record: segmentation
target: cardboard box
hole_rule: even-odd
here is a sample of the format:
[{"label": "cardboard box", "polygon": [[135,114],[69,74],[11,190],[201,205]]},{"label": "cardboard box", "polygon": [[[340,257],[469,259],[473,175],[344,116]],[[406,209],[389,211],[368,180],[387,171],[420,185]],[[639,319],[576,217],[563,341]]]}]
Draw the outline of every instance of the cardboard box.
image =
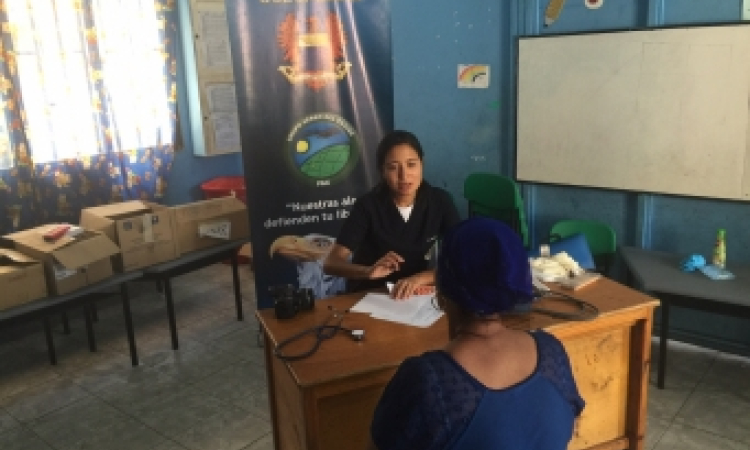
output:
[{"label": "cardboard box", "polygon": [[247,208],[241,201],[233,197],[223,197],[171,207],[173,217],[178,253],[182,254],[216,245],[230,240],[245,239],[249,238],[249,220]]},{"label": "cardboard box", "polygon": [[111,240],[119,245],[121,253],[114,258],[115,270],[125,272],[167,261],[174,259],[178,256],[175,244],[172,216],[168,208],[160,205],[136,200],[82,209],[81,214],[80,225],[87,229],[103,232]]},{"label": "cardboard box", "polygon": [[102,280],[109,277],[113,274],[111,256],[118,254],[120,249],[104,234],[96,231],[85,230],[74,238],[65,236],[54,242],[46,242],[41,235],[55,225],[47,225],[7,235],[4,238],[12,242],[16,250],[42,262],[44,266],[48,292],[52,295],[62,295]]},{"label": "cardboard box", "polygon": [[0,293],[0,310],[8,309],[47,296],[47,292],[43,264],[36,260],[17,251],[6,249],[0,249]]}]

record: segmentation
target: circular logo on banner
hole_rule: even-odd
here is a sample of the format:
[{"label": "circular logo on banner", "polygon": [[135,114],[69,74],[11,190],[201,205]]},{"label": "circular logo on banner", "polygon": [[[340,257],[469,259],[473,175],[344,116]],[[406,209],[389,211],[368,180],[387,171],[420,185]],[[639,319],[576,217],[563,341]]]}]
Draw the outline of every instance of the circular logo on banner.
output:
[{"label": "circular logo on banner", "polygon": [[600,8],[603,4],[603,0],[584,0],[585,5],[590,9],[596,9]]},{"label": "circular logo on banner", "polygon": [[353,127],[344,119],[336,114],[328,113],[318,113],[306,117],[295,124],[287,138],[286,153],[295,169],[304,176],[320,186],[329,185],[346,176],[358,161],[359,153],[359,147]]}]

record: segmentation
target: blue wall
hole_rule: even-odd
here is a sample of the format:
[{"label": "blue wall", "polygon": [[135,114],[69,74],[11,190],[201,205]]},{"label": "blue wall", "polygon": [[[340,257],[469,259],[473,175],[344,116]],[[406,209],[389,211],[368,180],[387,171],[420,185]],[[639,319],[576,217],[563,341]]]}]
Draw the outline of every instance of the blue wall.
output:
[{"label": "blue wall", "polygon": [[[168,205],[174,205],[186,203],[202,199],[203,195],[199,185],[204,182],[216,177],[226,175],[243,175],[243,169],[242,153],[207,157],[194,155],[191,133],[187,132],[189,114],[188,108],[199,104],[199,100],[195,98],[188,99],[186,84],[185,55],[181,50],[178,54],[178,111],[181,119],[182,137],[184,145],[181,150],[176,151],[172,170],[165,196],[164,203]],[[187,0],[178,0],[179,13],[181,22],[187,19]],[[183,40],[179,39],[178,48],[183,49]]]},{"label": "blue wall", "polygon": [[[462,213],[466,210],[462,195],[462,180],[473,171],[488,171],[513,176],[515,147],[515,43],[518,36],[640,28],[681,24],[733,22],[741,20],[741,0],[605,0],[601,9],[589,10],[582,0],[568,0],[557,21],[548,27],[542,25],[548,0],[473,0],[469,2],[460,0],[399,0],[392,1],[395,108],[396,126],[414,131],[423,141],[426,154],[426,179],[453,192]],[[729,270],[733,263],[750,262],[750,232],[745,222],[750,218],[750,206],[744,203],[547,185],[524,184],[522,188],[534,242],[540,242],[555,221],[565,218],[591,218],[609,223],[616,230],[620,245],[633,245],[687,254],[693,253],[710,254],[718,227],[727,229]],[[750,354],[750,327],[747,321],[674,308],[672,319],[675,338],[726,350]],[[456,89],[456,66],[463,63],[490,64],[491,84],[489,89]],[[622,280],[624,270],[617,264],[614,276]]]},{"label": "blue wall", "polygon": [[[697,23],[735,22],[741,19],[741,0],[605,0],[601,9],[589,10],[581,0],[567,0],[558,20],[548,27],[542,25],[548,0],[391,0],[394,71],[395,126],[415,132],[422,140],[426,155],[425,176],[433,184],[444,187],[452,193],[462,213],[467,211],[462,195],[463,180],[470,172],[485,171],[513,176],[515,160],[515,45],[518,36],[571,32],[599,31]],[[750,215],[746,203],[653,195],[585,188],[524,184],[522,188],[534,242],[542,241],[553,222],[565,218],[590,218],[607,222],[616,230],[620,245],[633,245],[687,254],[694,253],[710,254],[717,228],[727,228],[728,244],[727,259],[730,270],[733,263],[750,262],[750,232],[745,224]],[[672,320],[676,338],[725,350],[750,353],[750,327],[747,321],[674,308]],[[215,176],[242,173],[241,155],[193,157],[191,142],[186,134],[186,149],[177,155],[167,197],[167,203],[176,204],[200,198],[200,183]],[[458,64],[488,64],[491,72],[489,89],[458,89],[456,78]],[[616,267],[616,276],[622,278],[623,268]],[[179,103],[186,105],[183,93]]]}]

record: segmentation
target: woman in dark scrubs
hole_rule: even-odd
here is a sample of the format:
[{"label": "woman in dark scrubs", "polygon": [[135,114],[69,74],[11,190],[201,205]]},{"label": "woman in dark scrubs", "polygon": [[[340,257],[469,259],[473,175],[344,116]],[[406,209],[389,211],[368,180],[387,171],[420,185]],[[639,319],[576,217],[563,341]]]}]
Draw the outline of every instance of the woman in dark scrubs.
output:
[{"label": "woman in dark scrubs", "polygon": [[460,220],[451,196],[442,189],[431,186],[423,180],[423,150],[416,136],[407,131],[397,130],[388,134],[381,140],[376,152],[376,163],[381,172],[381,182],[366,194],[358,198],[341,230],[336,243],[326,259],[324,269],[326,273],[347,278],[347,287],[349,291],[373,289],[385,287],[385,282],[394,282],[391,297],[402,299],[418,293],[431,292],[435,279],[431,261],[434,256],[438,241],[444,232]]}]

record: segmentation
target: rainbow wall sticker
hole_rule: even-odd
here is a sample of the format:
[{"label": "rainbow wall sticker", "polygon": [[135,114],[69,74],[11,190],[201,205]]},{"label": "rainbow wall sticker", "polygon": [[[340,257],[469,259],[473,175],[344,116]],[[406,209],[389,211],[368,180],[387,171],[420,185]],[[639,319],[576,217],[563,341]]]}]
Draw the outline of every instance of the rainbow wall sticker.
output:
[{"label": "rainbow wall sticker", "polygon": [[458,67],[458,88],[489,88],[490,73],[490,69],[489,65],[471,64],[460,64]]}]

